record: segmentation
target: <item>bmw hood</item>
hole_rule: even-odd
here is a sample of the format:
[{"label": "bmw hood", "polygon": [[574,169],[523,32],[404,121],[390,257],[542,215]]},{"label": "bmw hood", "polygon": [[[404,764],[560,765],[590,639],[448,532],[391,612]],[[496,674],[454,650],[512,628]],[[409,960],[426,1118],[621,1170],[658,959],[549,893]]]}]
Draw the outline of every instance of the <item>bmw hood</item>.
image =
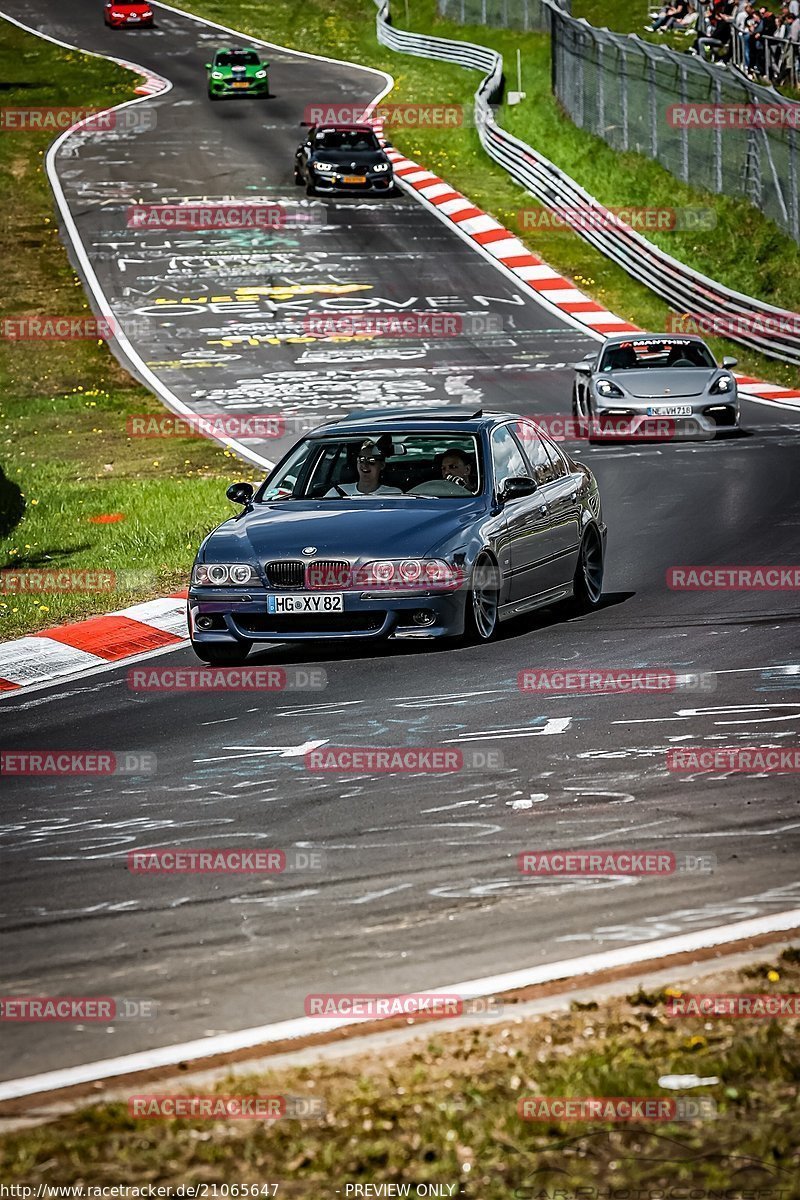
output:
[{"label": "bmw hood", "polygon": [[605,373],[600,377],[614,382],[628,394],[636,398],[646,399],[700,396],[705,392],[717,370],[684,368],[668,369],[648,369],[641,370],[628,370]]},{"label": "bmw hood", "polygon": [[[254,560],[262,563],[274,559],[367,559],[424,556],[434,547],[443,548],[452,537],[455,546],[463,540],[461,533],[469,529],[484,506],[484,501],[478,498],[469,501],[383,500],[374,500],[281,502],[256,506],[253,511],[223,524],[208,537],[201,551],[201,561]],[[314,550],[303,554],[311,546]]]}]

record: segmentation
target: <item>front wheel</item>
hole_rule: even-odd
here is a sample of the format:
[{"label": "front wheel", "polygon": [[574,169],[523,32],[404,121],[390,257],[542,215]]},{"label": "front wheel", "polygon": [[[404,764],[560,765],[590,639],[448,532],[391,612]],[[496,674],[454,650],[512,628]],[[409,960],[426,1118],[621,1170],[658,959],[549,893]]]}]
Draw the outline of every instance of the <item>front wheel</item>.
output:
[{"label": "front wheel", "polygon": [[209,643],[199,643],[192,641],[192,648],[197,657],[212,666],[237,665],[243,663],[253,643],[245,640],[234,645],[217,645]]},{"label": "front wheel", "polygon": [[591,528],[583,535],[573,580],[573,597],[571,606],[576,614],[588,613],[597,608],[601,600],[604,570],[603,548],[600,536],[596,529]]},{"label": "front wheel", "polygon": [[309,180],[306,184],[306,195],[311,196],[316,196],[316,189],[313,183]]},{"label": "front wheel", "polygon": [[481,554],[477,560],[473,569],[466,602],[465,623],[465,639],[470,642],[489,642],[496,636],[499,625],[499,599],[500,587],[498,570],[492,559],[486,554]]}]

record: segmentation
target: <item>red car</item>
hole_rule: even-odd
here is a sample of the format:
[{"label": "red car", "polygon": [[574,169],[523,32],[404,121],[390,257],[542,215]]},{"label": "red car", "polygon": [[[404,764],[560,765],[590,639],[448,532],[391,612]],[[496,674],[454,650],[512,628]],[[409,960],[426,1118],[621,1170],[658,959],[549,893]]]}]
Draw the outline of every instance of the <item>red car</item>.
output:
[{"label": "red car", "polygon": [[114,2],[114,0],[106,0],[104,7],[104,16],[105,24],[113,28],[153,27],[154,19],[152,8],[145,0],[134,0],[134,2]]}]

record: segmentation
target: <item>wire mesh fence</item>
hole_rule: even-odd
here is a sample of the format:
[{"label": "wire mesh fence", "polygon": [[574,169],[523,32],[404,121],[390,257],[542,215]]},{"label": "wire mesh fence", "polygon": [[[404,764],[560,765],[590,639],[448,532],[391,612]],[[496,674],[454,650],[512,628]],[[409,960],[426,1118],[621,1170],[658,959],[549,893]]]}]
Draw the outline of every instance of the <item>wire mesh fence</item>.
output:
[{"label": "wire mesh fence", "polygon": [[553,92],[576,125],[602,138],[616,150],[637,152],[656,160],[682,181],[712,192],[746,198],[796,241],[800,241],[800,197],[798,193],[798,137],[800,133],[800,106],[730,69],[648,43],[633,35],[620,35],[573,18],[551,0],[438,0],[440,15],[461,22],[550,32]]},{"label": "wire mesh fence", "polygon": [[[438,0],[440,15],[463,24],[484,25],[531,31],[550,32],[551,21],[549,5],[540,0]],[[563,0],[559,3],[554,0],[555,5],[569,14],[571,0]]]}]

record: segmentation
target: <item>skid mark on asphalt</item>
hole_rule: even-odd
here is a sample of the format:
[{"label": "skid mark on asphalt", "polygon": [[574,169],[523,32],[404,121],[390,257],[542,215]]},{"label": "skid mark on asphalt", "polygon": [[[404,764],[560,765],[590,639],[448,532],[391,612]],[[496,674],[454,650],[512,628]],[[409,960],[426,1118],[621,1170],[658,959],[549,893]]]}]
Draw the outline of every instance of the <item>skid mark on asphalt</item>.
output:
[{"label": "skid mark on asphalt", "polygon": [[636,923],[598,926],[589,931],[558,936],[555,940],[560,943],[574,943],[590,941],[609,942],[632,942],[641,943],[682,933],[691,928],[742,920],[762,915],[765,908],[777,911],[794,904],[800,897],[800,882],[768,890],[745,897],[740,901],[728,904],[712,902],[697,908],[689,908],[672,912],[668,916],[648,917]]}]

